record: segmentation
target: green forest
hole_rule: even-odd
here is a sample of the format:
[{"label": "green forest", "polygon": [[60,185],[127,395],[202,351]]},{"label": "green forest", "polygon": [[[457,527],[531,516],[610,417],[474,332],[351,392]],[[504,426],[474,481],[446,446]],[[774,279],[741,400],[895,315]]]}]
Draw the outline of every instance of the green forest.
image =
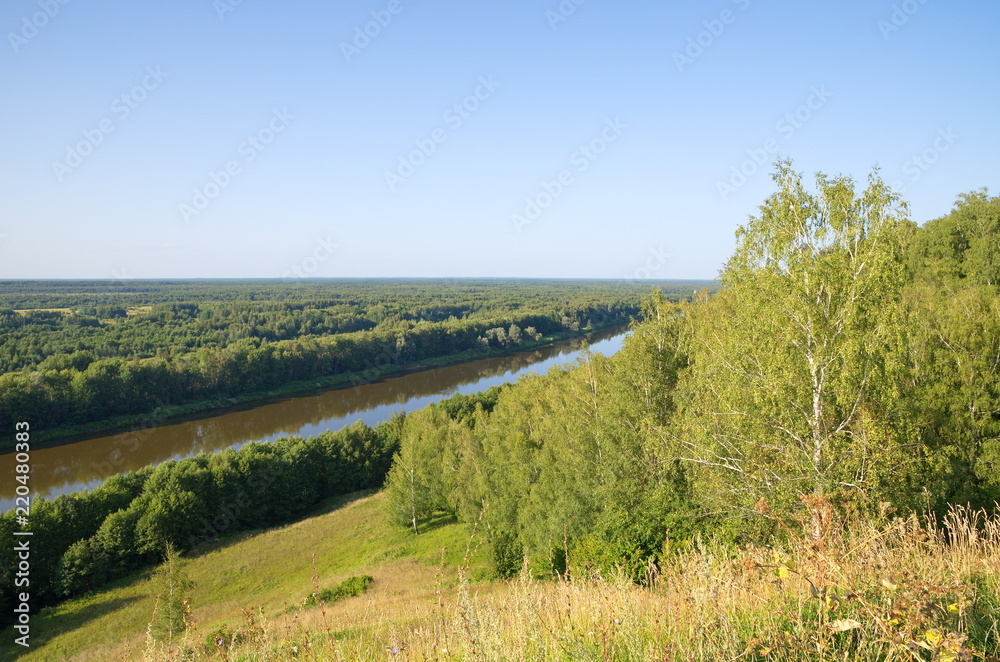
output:
[{"label": "green forest", "polygon": [[[297,382],[351,375],[351,386],[414,362],[447,356],[471,357],[601,328],[624,325],[638,313],[644,286],[634,282],[497,280],[325,280],[314,282],[251,281],[24,281],[0,283],[0,429],[26,419],[38,432],[92,432],[157,410],[159,420],[181,405],[196,408],[242,395],[272,391]],[[696,285],[674,284],[673,297],[690,297]]]},{"label": "green forest", "polygon": [[778,189],[737,233],[736,249],[722,270],[720,291],[675,304],[657,292],[645,302],[641,321],[615,357],[593,356],[574,367],[524,379],[501,394],[494,408],[456,418],[436,405],[407,417],[387,484],[395,519],[418,532],[421,520],[440,509],[486,529],[496,575],[513,576],[527,561],[535,571],[556,574],[625,571],[637,582],[700,534],[738,544],[763,543],[782,533],[783,523],[805,520],[817,540],[828,523],[827,504],[837,512],[944,514],[957,503],[993,510],[1000,493],[1000,201],[983,191],[960,195],[952,213],[918,227],[908,219],[907,207],[874,171],[863,190],[850,178],[818,175],[813,193],[787,162],[773,175]]}]

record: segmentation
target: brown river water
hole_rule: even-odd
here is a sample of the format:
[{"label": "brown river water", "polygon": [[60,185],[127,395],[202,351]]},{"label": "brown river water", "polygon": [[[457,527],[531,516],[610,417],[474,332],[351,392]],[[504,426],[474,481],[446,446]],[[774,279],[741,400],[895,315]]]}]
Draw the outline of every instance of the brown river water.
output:
[{"label": "brown river water", "polygon": [[[584,339],[574,337],[543,348],[473,361],[453,366],[414,372],[354,387],[326,391],[318,394],[284,398],[261,405],[202,418],[129,431],[48,448],[31,449],[30,458],[30,493],[32,497],[53,497],[59,494],[94,488],[110,476],[205,452],[213,452],[255,441],[272,441],[283,436],[312,436],[328,430],[337,430],[358,420],[373,425],[388,419],[394,411],[412,411],[451,395],[475,393],[533,372],[543,373],[553,366],[573,362],[582,354]],[[0,454],[0,512],[14,507],[15,473],[15,454]],[[589,337],[591,351],[611,355],[620,349],[625,335],[621,329],[601,331]]]}]

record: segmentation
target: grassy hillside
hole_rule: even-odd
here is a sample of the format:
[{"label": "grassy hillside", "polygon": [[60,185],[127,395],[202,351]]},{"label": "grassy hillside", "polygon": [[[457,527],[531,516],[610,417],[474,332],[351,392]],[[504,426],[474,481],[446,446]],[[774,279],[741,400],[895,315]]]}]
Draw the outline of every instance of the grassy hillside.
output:
[{"label": "grassy hillside", "polygon": [[[357,494],[332,500],[318,509],[315,515],[291,525],[229,539],[190,555],[186,571],[195,584],[190,603],[196,629],[191,636],[200,645],[209,633],[222,625],[239,626],[245,622],[244,608],[278,628],[293,627],[294,622],[308,622],[314,609],[282,616],[309,596],[316,584],[325,589],[352,575],[369,574],[375,580],[367,595],[336,604],[338,609],[356,609],[351,603],[380,600],[405,610],[408,604],[433,599],[436,590],[450,590],[457,582],[455,567],[464,558],[469,542],[468,527],[444,521],[432,522],[419,537],[387,523],[383,494]],[[43,611],[32,620],[32,647],[26,655],[6,644],[0,651],[0,661],[21,660],[28,662],[83,662],[141,658],[145,652],[147,626],[154,609],[147,572],[117,583],[111,588]]]},{"label": "grassy hillside", "polygon": [[[190,602],[195,625],[173,650],[149,648],[145,632],[153,607],[148,581],[142,576],[85,599],[72,601],[35,619],[34,650],[20,659],[80,662],[87,660],[241,660],[601,660],[917,660],[951,662],[1000,659],[1000,576],[1000,520],[969,511],[955,512],[939,527],[922,527],[915,518],[887,520],[879,524],[827,520],[820,541],[797,535],[792,524],[788,547],[728,549],[701,542],[674,554],[669,565],[652,571],[647,589],[613,578],[539,580],[525,574],[511,582],[462,582],[479,571],[481,560],[464,561],[471,538],[467,527],[443,521],[429,524],[419,537],[388,524],[384,516],[385,493],[359,495],[326,504],[316,515],[293,525],[232,540],[192,557],[187,569],[196,586]],[[375,578],[367,594],[319,607],[295,609],[316,586],[327,587],[362,572]],[[206,635],[227,623],[240,638],[233,647],[206,648]],[[0,660],[15,660],[7,648]]]}]

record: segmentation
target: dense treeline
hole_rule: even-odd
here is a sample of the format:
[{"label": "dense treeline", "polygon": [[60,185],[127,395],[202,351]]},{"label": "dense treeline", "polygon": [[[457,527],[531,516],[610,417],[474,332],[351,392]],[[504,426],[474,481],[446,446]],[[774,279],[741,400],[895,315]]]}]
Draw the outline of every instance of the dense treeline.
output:
[{"label": "dense treeline", "polygon": [[[31,584],[29,590],[34,605],[41,607],[98,587],[129,572],[160,562],[168,542],[185,551],[218,536],[288,522],[325,497],[380,485],[395,445],[398,422],[393,421],[373,429],[361,423],[341,431],[307,439],[285,438],[273,444],[251,443],[237,450],[206,454],[113,477],[91,492],[77,493],[34,502],[31,511]],[[4,587],[3,614],[11,614],[14,559],[9,549],[4,551],[0,573]],[[0,518],[0,530],[9,537],[17,527],[12,511]]]},{"label": "dense treeline", "polygon": [[[560,321],[565,317],[586,324],[586,314],[617,305],[636,305],[644,289],[637,284],[594,281],[379,281],[331,280],[292,286],[279,281],[140,281],[120,289],[85,281],[0,281],[0,372],[58,367],[75,351],[88,351],[96,358],[140,359],[181,354],[201,348],[221,348],[243,339],[277,341],[309,336],[325,336],[364,330],[396,331],[423,322],[444,322],[451,319],[484,321],[494,319],[513,321],[512,312],[524,317],[536,315]],[[672,284],[678,297],[691,296],[693,285]]]},{"label": "dense treeline", "polygon": [[[166,303],[269,302],[332,302],[328,305],[383,305],[408,311],[446,301],[486,304],[504,299],[517,305],[556,304],[574,299],[584,291],[602,298],[609,294],[648,289],[645,282],[533,279],[436,279],[432,278],[350,279],[327,279],[311,278],[274,280],[245,279],[141,280],[56,280],[0,281],[0,308],[21,309],[55,309],[96,308],[100,306],[129,309]],[[688,297],[695,286],[707,285],[702,281],[671,281],[660,284],[668,297]]]},{"label": "dense treeline", "polygon": [[[580,332],[625,323],[639,311],[639,291],[635,284],[568,281],[456,281],[448,285],[434,281],[331,281],[322,286],[302,286],[310,297],[277,302],[271,298],[299,291],[281,283],[240,283],[136,285],[142,292],[120,293],[112,303],[81,303],[68,310],[38,310],[42,304],[65,302],[41,283],[34,288],[35,310],[0,309],[0,421],[0,430],[24,419],[40,430],[85,424],[123,416],[147,414],[163,406],[221,399],[278,388],[291,382],[374,371],[385,367],[460,353],[513,347],[551,335]],[[4,283],[0,285],[0,301],[23,304],[33,289],[27,283]],[[174,302],[179,287],[182,295],[193,289],[201,301]],[[678,283],[676,296],[690,296],[694,287]],[[69,283],[65,289],[88,289],[77,283]],[[152,300],[148,308],[131,307]]]},{"label": "dense treeline", "polygon": [[960,196],[953,213],[917,228],[906,216],[906,207],[875,173],[861,192],[850,178],[817,176],[817,193],[809,192],[788,163],[780,163],[774,177],[779,189],[737,233],[737,249],[723,269],[719,292],[676,305],[655,294],[647,303],[643,319],[613,359],[594,355],[571,368],[525,379],[501,394],[493,410],[457,419],[438,406],[410,415],[401,429],[401,446],[387,480],[394,518],[419,533],[423,517],[443,509],[487,532],[495,571],[502,576],[519,572],[524,559],[540,572],[610,573],[621,567],[639,582],[675,548],[688,544],[696,533],[732,542],[765,540],[800,525],[817,540],[840,513],[863,511],[873,518],[891,512],[941,513],[955,503],[993,509],[1000,493],[1000,200],[981,191]]}]

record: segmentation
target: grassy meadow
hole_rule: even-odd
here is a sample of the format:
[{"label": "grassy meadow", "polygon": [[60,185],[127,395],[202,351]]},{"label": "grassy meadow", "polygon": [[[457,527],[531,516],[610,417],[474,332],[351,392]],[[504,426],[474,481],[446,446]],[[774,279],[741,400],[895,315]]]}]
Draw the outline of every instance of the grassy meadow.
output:
[{"label": "grassy meadow", "polygon": [[[351,575],[370,574],[375,580],[367,595],[349,600],[337,609],[354,610],[367,601],[391,603],[401,610],[424,599],[434,585],[444,588],[458,583],[454,568],[463,560],[469,539],[465,527],[449,522],[428,522],[425,533],[418,537],[387,523],[383,495],[362,493],[330,500],[312,516],[294,524],[227,539],[189,554],[185,570],[195,585],[189,600],[194,625],[189,636],[200,644],[211,631],[228,625],[234,627],[245,623],[244,609],[276,628],[293,627],[296,622],[312,622],[312,613],[303,612],[282,616],[292,608],[298,607],[315,589],[333,586]],[[3,647],[0,660],[51,661],[99,661],[144,658],[147,628],[156,604],[150,590],[149,571],[112,584],[111,588],[68,601],[33,618],[30,651],[23,655],[17,646]],[[441,573],[442,563],[453,569],[446,574]]]}]

